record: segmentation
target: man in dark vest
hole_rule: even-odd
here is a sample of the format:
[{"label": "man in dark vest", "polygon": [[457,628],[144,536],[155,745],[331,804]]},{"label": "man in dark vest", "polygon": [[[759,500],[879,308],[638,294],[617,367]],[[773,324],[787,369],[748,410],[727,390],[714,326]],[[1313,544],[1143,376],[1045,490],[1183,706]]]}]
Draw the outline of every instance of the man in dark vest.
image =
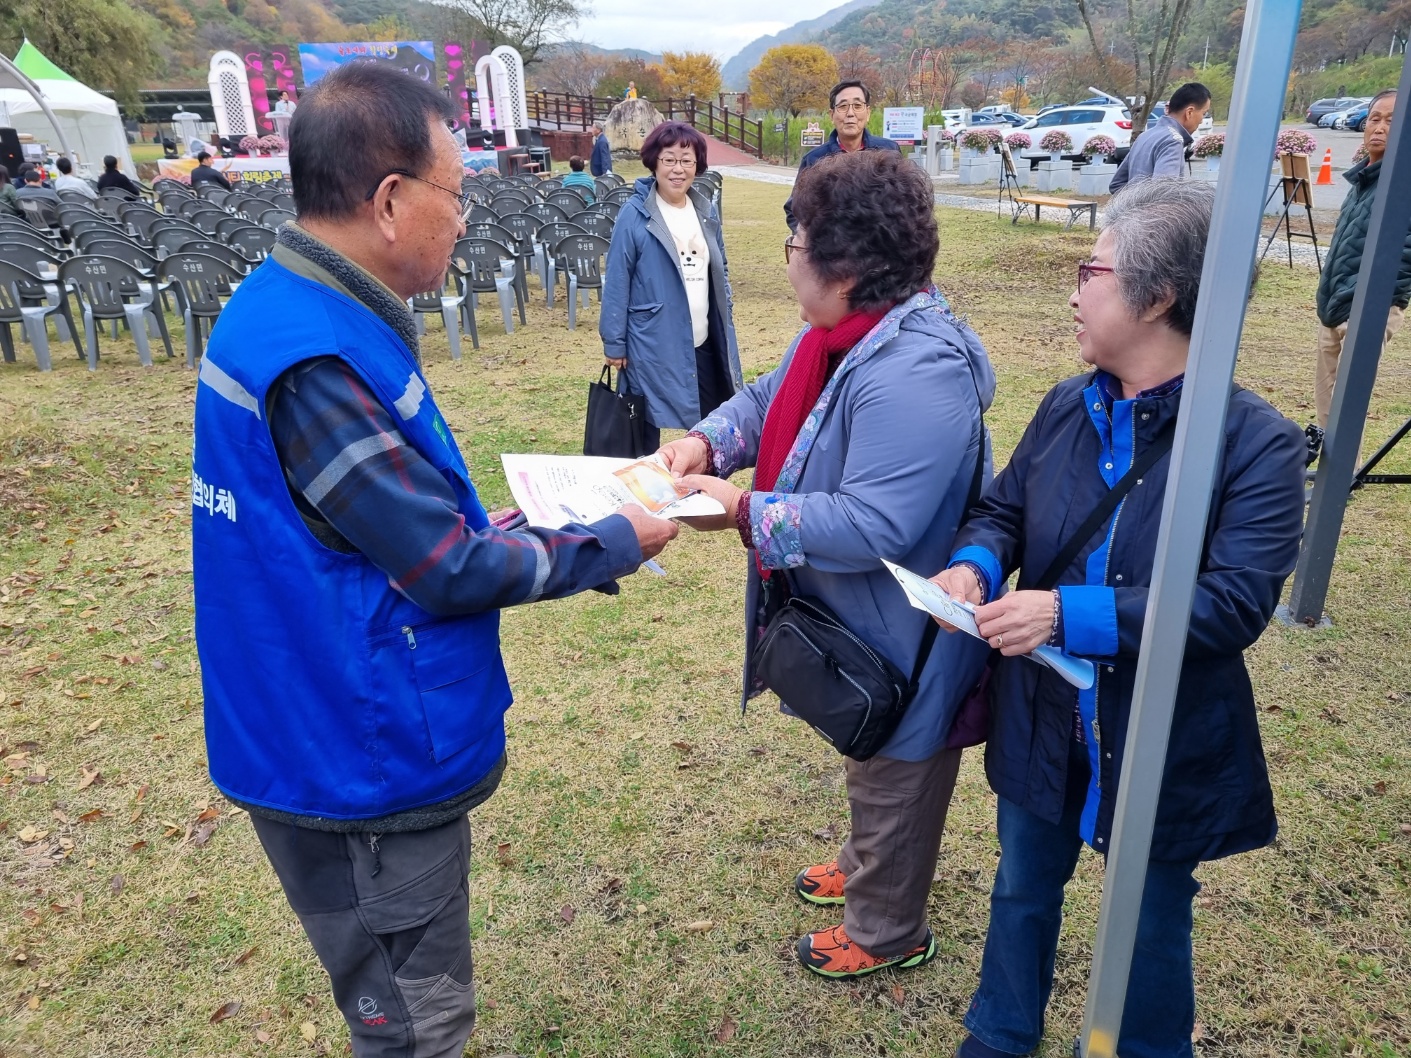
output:
[{"label": "man in dark vest", "polygon": [[492,795],[506,766],[504,714],[512,699],[499,645],[499,609],[594,589],[608,592],[677,533],[674,525],[633,507],[588,526],[503,531],[492,524],[421,371],[416,328],[406,299],[441,285],[456,239],[463,234],[460,153],[447,124],[455,113],[442,93],[386,64],[359,61],[330,73],[305,97],[291,122],[291,165],[298,222],[283,225],[271,257],[240,285],[215,328],[198,377],[192,483],[196,640],[202,668],[208,761],[213,781],[229,800],[245,810],[330,980],[357,1058],[450,1058],[461,1054],[475,1019],[468,917],[469,811]]}]

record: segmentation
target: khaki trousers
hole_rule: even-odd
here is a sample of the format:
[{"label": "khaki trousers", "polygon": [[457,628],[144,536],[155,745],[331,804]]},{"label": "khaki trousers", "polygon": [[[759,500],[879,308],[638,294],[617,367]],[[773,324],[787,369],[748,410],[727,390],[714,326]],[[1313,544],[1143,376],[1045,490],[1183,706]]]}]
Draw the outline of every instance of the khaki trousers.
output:
[{"label": "khaki trousers", "polygon": [[[1347,322],[1332,328],[1320,325],[1318,341],[1315,396],[1319,426],[1326,429],[1330,412],[1340,356],[1348,327]],[[1387,322],[1383,349],[1400,328],[1404,319],[1404,310],[1397,306],[1392,306]]]},{"label": "khaki trousers", "polygon": [[891,959],[919,947],[927,933],[926,905],[936,867],[946,816],[956,781],[962,750],[942,750],[926,761],[912,762],[876,756],[863,763],[846,758],[846,781],[853,828],[837,859],[846,879],[844,924],[849,938],[872,956]]}]

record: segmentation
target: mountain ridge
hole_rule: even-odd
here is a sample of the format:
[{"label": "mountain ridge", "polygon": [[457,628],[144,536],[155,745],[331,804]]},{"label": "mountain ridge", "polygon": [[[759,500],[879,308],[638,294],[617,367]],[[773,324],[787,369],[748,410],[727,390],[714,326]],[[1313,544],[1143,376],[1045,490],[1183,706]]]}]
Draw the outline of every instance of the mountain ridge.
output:
[{"label": "mountain ridge", "polygon": [[875,6],[882,0],[847,0],[849,1],[814,18],[798,22],[775,34],[762,36],[746,45],[722,66],[722,84],[728,90],[744,90],[748,88],[749,73],[767,50],[780,44],[803,43],[824,32],[854,13]]}]

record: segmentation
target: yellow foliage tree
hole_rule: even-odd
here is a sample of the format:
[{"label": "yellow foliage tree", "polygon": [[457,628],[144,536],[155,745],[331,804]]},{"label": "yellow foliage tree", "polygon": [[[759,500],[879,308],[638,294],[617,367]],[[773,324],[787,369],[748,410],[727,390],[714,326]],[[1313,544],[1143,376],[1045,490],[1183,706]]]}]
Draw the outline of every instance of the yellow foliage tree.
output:
[{"label": "yellow foliage tree", "polygon": [[666,87],[672,97],[682,97],[693,95],[703,99],[713,99],[719,91],[721,84],[721,71],[719,62],[709,53],[687,51],[682,53],[664,52],[660,66],[661,74]]},{"label": "yellow foliage tree", "polygon": [[835,57],[819,44],[786,44],[770,48],[749,74],[751,99],[754,106],[767,110],[780,110],[796,117],[805,109],[826,109],[829,91],[838,78],[838,65]]}]

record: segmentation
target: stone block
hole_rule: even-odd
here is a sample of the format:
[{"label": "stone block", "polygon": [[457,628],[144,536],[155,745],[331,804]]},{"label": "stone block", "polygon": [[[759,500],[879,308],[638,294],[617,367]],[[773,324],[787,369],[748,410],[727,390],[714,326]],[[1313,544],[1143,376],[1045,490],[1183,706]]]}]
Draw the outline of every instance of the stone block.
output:
[{"label": "stone block", "polygon": [[1064,159],[1057,160],[1045,159],[1040,161],[1037,170],[1036,190],[1045,193],[1071,190],[1073,174],[1071,161]]},{"label": "stone block", "polygon": [[1108,194],[1111,180],[1117,169],[1117,165],[1105,163],[1090,163],[1085,165],[1078,172],[1076,184],[1077,194],[1094,197]]}]

